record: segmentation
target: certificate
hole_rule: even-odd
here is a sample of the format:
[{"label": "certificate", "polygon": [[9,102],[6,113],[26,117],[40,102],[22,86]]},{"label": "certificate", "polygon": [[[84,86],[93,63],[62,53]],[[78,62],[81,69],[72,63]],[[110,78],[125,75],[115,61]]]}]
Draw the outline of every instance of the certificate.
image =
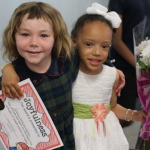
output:
[{"label": "certificate", "polygon": [[[0,138],[3,144],[6,149],[15,150],[46,150],[58,148],[58,147],[63,146],[63,144],[58,133],[52,120],[39,95],[30,80],[31,79],[27,79],[19,83],[19,85],[24,93],[24,97],[20,99],[22,100],[14,99],[14,100],[8,97],[7,96],[6,100],[2,100],[4,103],[5,108],[4,109],[0,111]],[[2,93],[0,90],[0,99],[2,99]]]}]

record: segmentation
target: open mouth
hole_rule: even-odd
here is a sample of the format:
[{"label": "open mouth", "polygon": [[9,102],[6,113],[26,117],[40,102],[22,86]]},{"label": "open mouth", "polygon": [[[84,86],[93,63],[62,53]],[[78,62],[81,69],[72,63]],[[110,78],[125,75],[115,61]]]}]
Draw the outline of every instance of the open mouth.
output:
[{"label": "open mouth", "polygon": [[89,59],[90,61],[95,62],[100,62],[102,60],[97,60]]},{"label": "open mouth", "polygon": [[101,62],[101,60],[89,59],[90,64],[96,66],[100,64]]}]

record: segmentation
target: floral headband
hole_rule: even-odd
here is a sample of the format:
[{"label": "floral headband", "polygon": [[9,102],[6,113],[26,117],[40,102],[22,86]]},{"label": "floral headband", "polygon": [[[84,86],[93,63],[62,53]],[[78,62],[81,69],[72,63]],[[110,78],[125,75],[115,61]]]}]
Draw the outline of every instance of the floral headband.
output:
[{"label": "floral headband", "polygon": [[106,12],[109,10],[107,8],[95,2],[95,3],[92,4],[92,6],[87,8],[87,14],[96,14],[101,15],[111,22],[113,28],[118,28],[119,27],[121,22],[122,22],[119,16],[116,12],[112,11],[110,12]]}]

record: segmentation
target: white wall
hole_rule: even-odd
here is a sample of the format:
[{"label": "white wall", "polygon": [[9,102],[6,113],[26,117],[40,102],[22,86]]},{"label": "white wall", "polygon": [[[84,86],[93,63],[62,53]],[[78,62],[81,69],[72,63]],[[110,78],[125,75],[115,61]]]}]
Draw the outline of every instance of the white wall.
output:
[{"label": "white wall", "polygon": [[[98,0],[96,1],[92,0],[42,0],[40,1],[45,2],[51,5],[57,9],[61,13],[63,18],[65,21],[67,25],[68,31],[70,33],[73,26],[73,25],[79,16],[85,13],[87,7],[89,7],[93,2],[97,2],[107,7],[108,3],[108,0]],[[2,44],[2,38],[3,32],[7,25],[12,14],[16,7],[18,7],[21,3],[30,1],[32,0],[0,0],[0,48]],[[3,53],[3,50],[1,50],[0,53],[0,68],[4,63],[4,61],[2,57]],[[4,150],[4,149],[1,143],[0,144],[0,150]],[[1,77],[1,73],[0,71],[0,75]],[[40,0],[35,0],[38,1]]]}]

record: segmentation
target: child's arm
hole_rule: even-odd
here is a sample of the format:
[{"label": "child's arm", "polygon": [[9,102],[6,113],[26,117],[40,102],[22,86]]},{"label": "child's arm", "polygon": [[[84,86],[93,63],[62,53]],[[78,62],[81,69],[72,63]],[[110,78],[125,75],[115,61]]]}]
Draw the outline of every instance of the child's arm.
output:
[{"label": "child's arm", "polygon": [[[122,22],[119,27],[119,28],[116,29],[116,33],[114,35],[113,42],[113,46],[118,53],[132,66],[135,67],[135,59],[133,53],[131,51],[127,46],[122,40],[122,36],[123,30],[122,31],[123,26],[122,28]],[[122,21],[123,17],[123,16],[119,14],[118,14]]]},{"label": "child's arm", "polygon": [[117,69],[116,68],[118,75],[119,73],[119,83],[115,91],[116,91],[118,97],[119,96],[120,98],[122,88],[125,86],[125,77],[122,71]]},{"label": "child's arm", "polygon": [[117,103],[117,95],[115,91],[119,83],[119,76],[117,72],[116,73],[116,78],[113,88],[111,100],[110,105],[111,103],[111,109],[119,119],[128,120],[139,121],[143,122],[144,117],[148,118],[148,117],[147,113],[143,110],[139,111],[129,110],[125,108],[118,104]]},{"label": "child's arm", "polygon": [[9,97],[14,98],[12,99],[16,98],[20,99],[23,95],[23,93],[20,88],[18,84],[17,84],[20,80],[14,69],[12,64],[7,64],[7,65],[3,67],[2,72],[3,73],[2,78],[2,93],[5,99],[6,93],[7,93]]}]

